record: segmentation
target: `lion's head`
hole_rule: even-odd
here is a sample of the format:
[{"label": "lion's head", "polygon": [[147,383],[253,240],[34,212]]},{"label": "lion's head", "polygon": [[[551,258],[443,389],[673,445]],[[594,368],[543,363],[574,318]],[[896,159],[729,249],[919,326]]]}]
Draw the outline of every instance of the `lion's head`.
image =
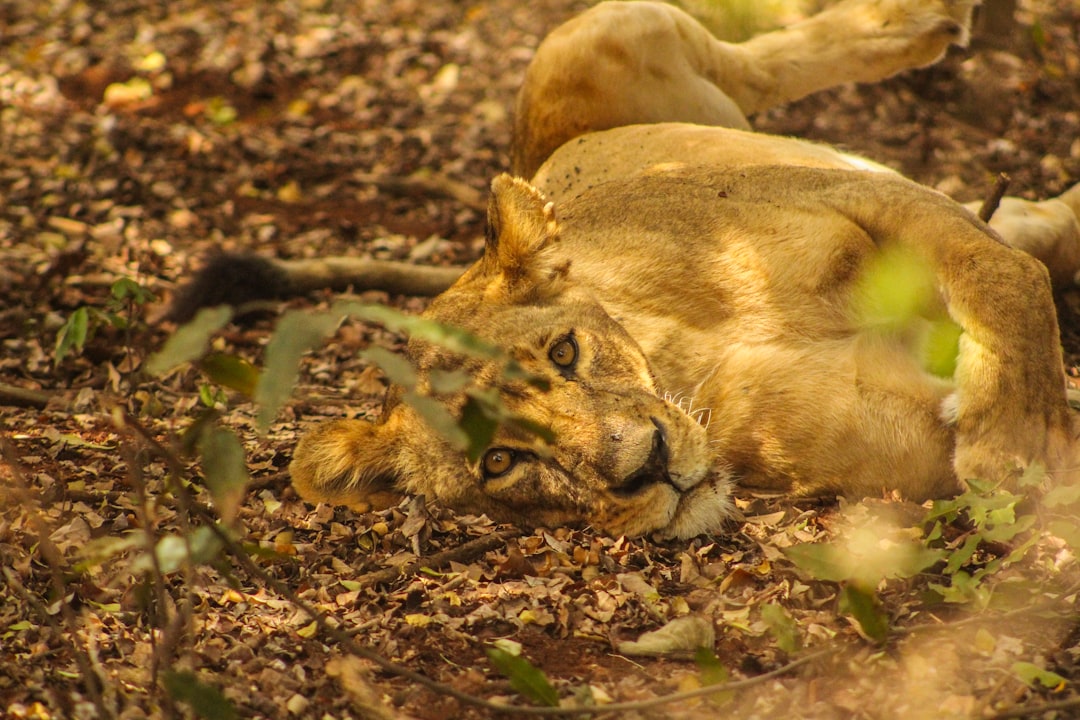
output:
[{"label": "lion's head", "polygon": [[[528,422],[502,424],[475,460],[429,426],[413,406],[401,401],[401,390],[391,389],[378,423],[350,420],[325,423],[308,434],[297,447],[291,469],[294,483],[305,499],[367,506],[385,504],[403,492],[422,493],[457,508],[528,526],[587,523],[613,534],[636,535],[656,530],[671,536],[686,537],[716,529],[730,513],[729,480],[714,467],[703,426],[659,394],[645,355],[631,336],[586,292],[575,285],[571,259],[560,252],[558,228],[551,205],[529,184],[503,175],[493,183],[486,253],[453,287],[434,301],[425,316],[462,328],[504,349],[526,372],[544,382],[507,378],[496,361],[459,357],[425,341],[411,340],[406,353],[429,391],[434,377],[461,370],[472,379],[472,386],[496,389],[505,411]],[[452,413],[459,416],[465,404],[465,393],[453,389],[438,396]],[[527,429],[531,423],[550,429],[549,440]]]}]

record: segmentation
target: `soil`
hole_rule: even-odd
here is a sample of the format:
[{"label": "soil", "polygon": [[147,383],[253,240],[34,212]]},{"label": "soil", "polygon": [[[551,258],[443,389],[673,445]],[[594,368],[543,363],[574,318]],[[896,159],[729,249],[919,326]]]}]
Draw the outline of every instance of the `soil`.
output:
[{"label": "soil", "polygon": [[[355,356],[371,344],[400,348],[400,336],[353,322],[304,360],[293,398],[264,432],[252,402],[186,366],[157,377],[143,373],[145,362],[177,329],[161,312],[182,279],[213,252],[239,250],[286,258],[343,254],[463,266],[479,256],[486,183],[507,166],[511,104],[527,63],[543,34],[587,5],[574,1],[429,3],[412,0],[292,0],[278,3],[116,0],[107,4],[15,0],[0,5],[0,450],[0,711],[13,718],[192,717],[243,717],[484,718],[501,714],[445,689],[518,708],[532,704],[522,684],[544,684],[526,671],[499,672],[491,647],[516,649],[549,680],[564,706],[636,703],[721,680],[757,679],[752,687],[660,706],[623,708],[616,717],[1000,717],[1077,712],[1080,676],[1074,604],[1078,570],[1067,528],[985,540],[971,557],[871,583],[837,582],[792,560],[787,549],[848,538],[852,527],[875,527],[882,547],[923,535],[925,509],[889,499],[852,505],[739,496],[743,517],[723,535],[676,543],[608,537],[587,530],[556,528],[523,533],[412,498],[389,510],[367,513],[305,504],[291,491],[285,470],[298,434],[320,418],[376,414],[387,380]],[[758,129],[841,145],[967,202],[988,197],[999,173],[1009,173],[1009,193],[1031,198],[1054,196],[1080,179],[1080,7],[1071,2],[1022,1],[1009,33],[983,34],[936,65],[876,85],[840,87],[753,119]],[[212,497],[191,447],[210,408],[241,443],[250,481],[242,498]],[[328,292],[289,301],[216,335],[211,350],[259,362],[281,308],[324,308],[337,297]],[[620,644],[682,617],[704,618],[715,634],[706,654],[628,655]],[[1080,361],[1080,295],[1065,289],[1058,305],[1068,366]],[[941,548],[960,549],[978,528],[960,521],[940,524]],[[231,545],[209,533],[205,506],[235,514]],[[356,289],[358,297],[416,312],[427,300]],[[85,307],[86,341],[59,353],[57,339]],[[115,299],[112,289],[125,277],[154,294],[154,301]],[[379,657],[445,685],[435,688],[386,666]],[[887,626],[883,635],[867,629],[874,616]]]}]

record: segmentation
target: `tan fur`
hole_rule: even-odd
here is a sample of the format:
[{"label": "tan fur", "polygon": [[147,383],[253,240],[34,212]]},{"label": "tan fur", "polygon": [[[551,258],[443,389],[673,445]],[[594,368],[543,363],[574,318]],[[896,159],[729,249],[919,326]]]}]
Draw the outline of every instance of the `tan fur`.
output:
[{"label": "tan fur", "polygon": [[[502,377],[496,362],[462,358],[415,339],[407,351],[423,379],[436,370],[463,370],[473,384],[435,396],[454,413],[464,412],[469,394],[495,388],[509,413],[551,429],[553,442],[505,423],[491,440],[494,475],[428,426],[397,389],[390,393],[380,422],[340,421],[317,426],[297,447],[291,473],[304,497],[364,505],[404,492],[425,493],[456,507],[531,526],[587,522],[612,534],[655,532],[681,537],[718,530],[730,512],[730,482],[796,495],[898,493],[915,500],[952,494],[967,477],[1007,481],[1036,462],[1065,477],[1073,466],[1073,432],[1047,267],[1013,244],[1034,252],[1059,279],[1072,279],[1080,259],[1079,192],[1040,205],[1009,199],[996,219],[1008,243],[961,205],[878,166],[819,145],[688,122],[746,126],[744,114],[836,82],[874,79],[938,58],[950,40],[963,39],[972,3],[925,0],[847,1],[803,24],[735,46],[718,43],[679,10],[651,2],[603,3],[554,32],[538,51],[519,101],[515,167],[536,170],[533,185],[504,175],[493,181],[486,256],[432,303],[426,316],[462,327],[504,348],[521,366],[551,387]],[[927,318],[947,315],[963,329],[956,373],[947,381],[924,373],[905,331],[868,323],[858,307],[861,277],[877,257],[899,251],[925,264],[933,294],[922,307]],[[577,361],[561,364],[572,345]]]},{"label": "tan fur", "polygon": [[951,43],[966,43],[974,0],[845,0],[800,24],[737,44],[718,41],[702,26],[675,6],[657,2],[603,2],[554,30],[541,45],[527,73],[516,107],[511,169],[517,176],[530,177],[553,151],[575,136],[625,125],[673,121],[749,129],[746,116],[844,82],[879,80],[903,70],[936,62]]}]

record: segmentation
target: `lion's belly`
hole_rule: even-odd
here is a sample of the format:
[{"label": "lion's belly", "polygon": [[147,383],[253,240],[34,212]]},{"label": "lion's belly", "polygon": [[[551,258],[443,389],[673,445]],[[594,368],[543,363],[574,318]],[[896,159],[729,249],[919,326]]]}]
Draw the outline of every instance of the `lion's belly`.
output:
[{"label": "lion's belly", "polygon": [[957,487],[951,464],[954,437],[940,415],[941,402],[951,389],[948,384],[924,374],[904,351],[889,341],[858,336],[849,339],[784,345],[778,343],[734,344],[716,350],[716,363],[694,393],[694,406],[710,408],[709,437],[718,459],[732,468],[742,484],[797,495],[824,495],[877,496],[894,489],[913,501],[946,494]]}]

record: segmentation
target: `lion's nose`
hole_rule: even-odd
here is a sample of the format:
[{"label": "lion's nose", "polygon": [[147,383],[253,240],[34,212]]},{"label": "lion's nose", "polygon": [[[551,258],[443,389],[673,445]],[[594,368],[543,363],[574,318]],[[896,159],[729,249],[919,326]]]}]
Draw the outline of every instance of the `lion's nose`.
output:
[{"label": "lion's nose", "polygon": [[643,464],[635,471],[624,478],[617,486],[612,488],[616,493],[626,496],[632,495],[653,484],[661,482],[672,483],[668,471],[668,465],[670,458],[670,451],[667,438],[667,429],[656,417],[649,417],[656,429],[653,434],[649,456]]},{"label": "lion's nose", "polygon": [[655,417],[650,415],[650,420],[656,429],[652,442],[652,448],[649,461],[651,463],[655,462],[666,470],[670,459],[670,453],[667,436],[667,428]]}]

